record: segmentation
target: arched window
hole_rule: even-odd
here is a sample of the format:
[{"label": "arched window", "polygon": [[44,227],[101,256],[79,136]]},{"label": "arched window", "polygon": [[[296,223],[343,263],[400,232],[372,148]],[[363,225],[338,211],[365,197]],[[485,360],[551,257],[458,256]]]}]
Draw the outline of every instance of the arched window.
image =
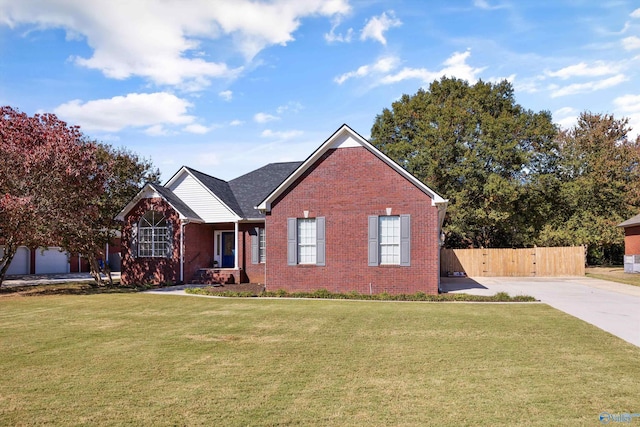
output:
[{"label": "arched window", "polygon": [[150,210],[145,213],[140,219],[138,226],[138,234],[137,238],[138,252],[138,257],[171,257],[172,247],[172,238],[171,225],[161,213],[156,211]]}]

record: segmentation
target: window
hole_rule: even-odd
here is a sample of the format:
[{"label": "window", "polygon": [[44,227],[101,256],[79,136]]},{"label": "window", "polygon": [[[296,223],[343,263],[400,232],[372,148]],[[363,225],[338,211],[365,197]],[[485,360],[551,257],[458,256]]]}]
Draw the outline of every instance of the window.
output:
[{"label": "window", "polygon": [[314,218],[287,218],[287,265],[299,265],[297,264],[324,266],[326,265],[325,254],[326,250],[325,233],[325,217],[318,217]]},{"label": "window", "polygon": [[396,265],[400,264],[400,216],[379,216],[379,250],[380,264],[383,265],[387,264]]},{"label": "window", "polygon": [[166,257],[171,255],[171,236],[169,223],[164,216],[159,212],[151,210],[146,213],[140,220],[138,226],[138,257]]},{"label": "window", "polygon": [[298,231],[297,235],[298,239],[298,264],[316,264],[316,221],[314,217],[313,219],[298,219],[297,223],[298,225]]},{"label": "window", "polygon": [[265,229],[263,228],[258,228],[258,245],[259,259],[259,263],[265,263],[266,259],[265,244]]},{"label": "window", "polygon": [[368,266],[390,265],[411,266],[411,220],[410,215],[386,216],[375,216],[369,216],[368,233]]}]

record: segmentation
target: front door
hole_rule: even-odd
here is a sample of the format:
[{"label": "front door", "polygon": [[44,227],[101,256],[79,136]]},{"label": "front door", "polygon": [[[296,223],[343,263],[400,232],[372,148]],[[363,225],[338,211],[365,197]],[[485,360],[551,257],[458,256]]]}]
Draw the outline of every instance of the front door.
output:
[{"label": "front door", "polygon": [[235,268],[235,232],[222,232],[222,253],[221,268]]}]

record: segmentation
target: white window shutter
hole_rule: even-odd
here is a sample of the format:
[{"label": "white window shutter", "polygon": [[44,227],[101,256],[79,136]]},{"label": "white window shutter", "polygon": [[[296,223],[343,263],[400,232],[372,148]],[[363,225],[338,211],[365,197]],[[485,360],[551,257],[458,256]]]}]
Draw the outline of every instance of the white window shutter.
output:
[{"label": "white window shutter", "polygon": [[167,231],[166,244],[165,246],[166,250],[165,254],[166,258],[172,258],[173,254],[173,229],[171,221],[167,221],[167,227],[166,225]]},{"label": "white window shutter", "polygon": [[132,258],[137,258],[138,256],[138,223],[136,222],[131,228],[130,250],[130,254]]}]

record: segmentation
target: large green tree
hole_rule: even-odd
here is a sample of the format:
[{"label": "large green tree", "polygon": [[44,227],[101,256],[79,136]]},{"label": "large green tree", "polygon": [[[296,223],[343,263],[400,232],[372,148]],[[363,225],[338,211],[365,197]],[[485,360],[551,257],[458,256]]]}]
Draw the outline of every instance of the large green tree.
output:
[{"label": "large green tree", "polygon": [[616,119],[613,115],[582,112],[575,126],[559,135],[560,164],[558,170],[559,185],[553,211],[537,242],[543,245],[586,245],[588,249],[588,262],[594,264],[620,262],[624,248],[624,233],[616,225],[637,213],[640,206],[640,138],[629,139],[628,118]]},{"label": "large green tree", "polygon": [[550,113],[527,110],[515,102],[513,87],[509,82],[490,83],[481,81],[471,85],[465,81],[453,78],[443,78],[432,83],[427,90],[419,90],[414,96],[405,95],[377,116],[371,132],[372,143],[444,197],[450,201],[445,224],[446,245],[450,247],[506,247],[531,245],[551,209],[550,193],[556,181],[554,177],[557,163],[557,128],[552,122]]},{"label": "large green tree", "polygon": [[[120,211],[138,192],[145,182],[159,183],[160,172],[151,162],[124,148],[115,148],[109,145],[96,143],[96,160],[104,175],[104,184],[102,190],[91,195],[91,203],[96,209],[96,214],[92,216],[85,216],[80,223],[66,222],[61,225],[62,229],[59,233],[60,239],[60,246],[71,253],[78,253],[88,260],[91,273],[98,285],[103,283],[99,261],[103,257],[106,245],[112,243],[122,225],[115,218]],[[103,269],[109,284],[113,284],[109,265],[105,263]]]}]

